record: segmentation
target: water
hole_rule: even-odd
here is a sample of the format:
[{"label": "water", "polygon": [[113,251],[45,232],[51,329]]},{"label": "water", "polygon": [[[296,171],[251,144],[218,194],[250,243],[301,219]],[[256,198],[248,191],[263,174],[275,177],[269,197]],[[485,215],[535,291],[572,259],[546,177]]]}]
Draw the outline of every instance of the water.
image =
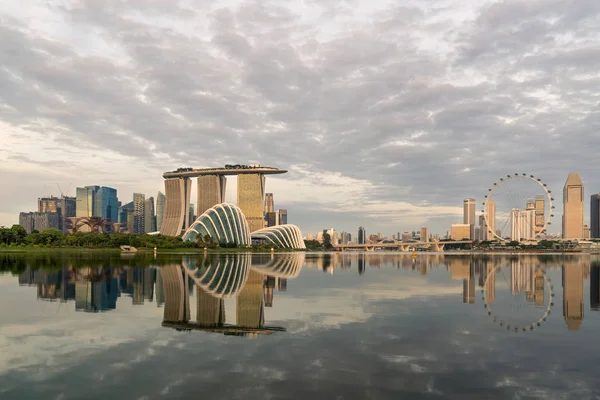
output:
[{"label": "water", "polygon": [[598,398],[600,383],[596,375],[600,327],[600,265],[594,256],[512,256],[404,255],[397,253],[344,254],[228,255],[129,256],[67,253],[48,255],[0,255],[0,398],[15,399],[166,399],[170,398],[253,399],[279,398],[344,399],[452,398],[495,399],[513,398],[574,399]]}]

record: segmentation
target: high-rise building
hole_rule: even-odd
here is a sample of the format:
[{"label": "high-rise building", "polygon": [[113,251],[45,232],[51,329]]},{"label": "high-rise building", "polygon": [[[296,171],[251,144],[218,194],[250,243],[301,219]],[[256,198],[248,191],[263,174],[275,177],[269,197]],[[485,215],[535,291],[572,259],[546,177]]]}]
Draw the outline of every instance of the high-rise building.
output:
[{"label": "high-rise building", "polygon": [[451,227],[450,237],[454,240],[471,240],[471,224],[452,224]]},{"label": "high-rise building", "polygon": [[165,195],[161,192],[159,191],[157,196],[156,203],[156,230],[159,231],[161,230],[163,220],[164,212],[165,200]]},{"label": "high-rise building", "polygon": [[358,234],[357,236],[358,240],[358,244],[366,244],[367,242],[367,240],[366,231],[364,227],[360,226],[358,230]]},{"label": "high-rise building", "polygon": [[408,242],[412,240],[413,238],[412,233],[408,232],[404,232],[401,237],[401,241],[404,242]]},{"label": "high-rise building", "polygon": [[196,218],[195,212],[195,208],[193,203],[191,203],[189,207],[188,216],[188,226],[191,226],[194,222]]},{"label": "high-rise building", "polygon": [[93,216],[102,218],[110,222],[118,222],[118,205],[117,190],[109,187],[95,187],[97,188],[94,193],[93,210]]},{"label": "high-rise building", "polygon": [[535,206],[534,204],[535,212],[535,218],[536,234],[541,234],[545,224],[545,201],[544,196],[537,196],[535,200]]},{"label": "high-rise building", "polygon": [[254,232],[263,228],[264,226],[264,217],[263,213],[264,209],[263,202],[264,202],[265,176],[258,173],[256,174],[242,174],[238,175],[237,205],[241,209],[247,220],[250,232]]},{"label": "high-rise building", "polygon": [[274,204],[273,193],[266,193],[265,198],[265,213],[274,212],[275,212]]},{"label": "high-rise building", "polygon": [[272,227],[277,225],[278,219],[278,213],[274,212],[267,212],[265,216],[265,220],[267,227]]},{"label": "high-rise building", "polygon": [[586,224],[584,224],[583,229],[583,239],[585,240],[589,240],[591,238],[590,233],[590,229],[588,225]]},{"label": "high-rise building", "polygon": [[72,197],[63,196],[61,197],[54,197],[38,198],[38,213],[58,213],[59,224],[58,229],[63,230],[65,233],[68,229],[68,217],[75,217],[76,209],[76,198]]},{"label": "high-rise building", "polygon": [[563,208],[562,231],[563,239],[583,239],[584,209],[584,186],[579,174],[575,172],[570,172],[563,189]]},{"label": "high-rise building", "polygon": [[427,227],[421,227],[420,230],[420,241],[425,242],[429,242],[429,232]]},{"label": "high-rise building", "polygon": [[44,213],[36,212],[21,212],[19,215],[19,225],[23,227],[28,234],[35,230],[40,232],[46,229],[59,229],[59,214],[54,212],[48,212]]},{"label": "high-rise building", "polygon": [[225,202],[225,198],[227,178],[223,175],[213,175],[200,175],[197,180],[198,185],[197,202],[197,215],[199,216],[214,206]]},{"label": "high-rise building", "polygon": [[133,196],[134,211],[133,212],[133,233],[139,234],[145,232],[145,195],[140,193],[134,193]]},{"label": "high-rise building", "polygon": [[487,215],[487,224],[488,224],[487,228],[488,240],[494,240],[495,238],[492,233],[496,233],[496,205],[495,200],[487,200],[487,207],[486,211]]},{"label": "high-rise building", "polygon": [[483,214],[479,216],[479,236],[476,238],[480,241],[487,241],[488,239],[488,229],[487,224],[486,224],[484,215]]},{"label": "high-rise building", "polygon": [[473,238],[474,236],[474,227],[476,222],[475,219],[475,199],[471,198],[466,198],[463,202],[463,224],[471,225],[470,230],[470,237]]},{"label": "high-rise building", "polygon": [[287,209],[281,209],[277,211],[277,225],[284,225],[288,223],[288,218]]},{"label": "high-rise building", "polygon": [[144,209],[144,232],[148,233],[156,231],[156,219],[154,211],[154,197],[150,197],[145,200]]},{"label": "high-rise building", "polygon": [[189,217],[188,217],[191,192],[191,180],[185,176],[178,178],[173,178],[165,179],[165,195],[166,199],[163,217],[163,222],[161,228],[161,234],[169,236],[175,236],[179,235],[188,228]]},{"label": "high-rise building", "polygon": [[88,186],[84,187],[80,187],[76,188],[76,217],[93,217],[94,213],[95,193],[101,187],[97,186]]},{"label": "high-rise building", "polygon": [[134,233],[134,203],[133,201],[119,207],[119,215],[118,222],[121,226],[121,228],[126,229],[128,233]]},{"label": "high-rise building", "polygon": [[590,238],[600,238],[600,194],[592,194],[590,201]]}]

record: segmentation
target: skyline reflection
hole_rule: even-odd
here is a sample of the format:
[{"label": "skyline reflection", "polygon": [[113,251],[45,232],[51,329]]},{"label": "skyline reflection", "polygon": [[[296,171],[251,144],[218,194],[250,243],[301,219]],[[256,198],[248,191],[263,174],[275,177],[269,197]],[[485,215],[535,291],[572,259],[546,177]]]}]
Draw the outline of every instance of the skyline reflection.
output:
[{"label": "skyline reflection", "polygon": [[[101,265],[86,265],[80,261],[70,265],[68,257],[54,265],[36,266],[35,262],[21,265],[24,270],[18,274],[18,285],[37,287],[37,299],[43,301],[74,302],[75,310],[88,313],[109,312],[116,309],[124,297],[130,297],[133,307],[152,302],[164,309],[162,326],[181,330],[198,330],[250,337],[285,330],[285,326],[265,326],[265,308],[277,307],[277,292],[287,292],[288,281],[299,277],[303,268],[320,270],[330,275],[354,268],[361,277],[373,270],[392,268],[412,271],[420,279],[427,279],[429,275],[437,271],[446,271],[449,280],[461,282],[462,303],[466,306],[482,303],[495,323],[508,329],[532,330],[544,322],[556,307],[553,297],[562,287],[562,314],[568,331],[579,331],[584,321],[584,282],[589,279],[589,307],[592,312],[600,310],[600,263],[595,256],[502,256],[486,257],[447,255],[423,255],[416,257],[398,254],[331,253],[319,254],[292,253],[288,254],[212,254],[208,256],[191,255],[171,257],[167,260],[112,261]],[[227,325],[225,299],[235,298],[235,322]],[[544,271],[561,270],[561,287],[555,287]],[[131,266],[137,262],[145,267]]]}]

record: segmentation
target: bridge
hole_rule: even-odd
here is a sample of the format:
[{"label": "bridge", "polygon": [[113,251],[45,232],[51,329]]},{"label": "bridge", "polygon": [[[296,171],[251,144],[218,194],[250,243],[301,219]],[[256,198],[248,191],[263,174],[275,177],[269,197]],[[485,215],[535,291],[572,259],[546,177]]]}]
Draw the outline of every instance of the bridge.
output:
[{"label": "bridge", "polygon": [[362,244],[347,244],[334,246],[334,249],[339,251],[352,250],[360,250],[373,251],[377,248],[402,251],[409,251],[411,247],[414,248],[429,248],[435,252],[440,252],[444,251],[445,246],[449,244],[470,244],[474,242],[468,240],[463,240],[459,241],[432,241],[426,242],[422,241],[400,242],[394,242]]}]

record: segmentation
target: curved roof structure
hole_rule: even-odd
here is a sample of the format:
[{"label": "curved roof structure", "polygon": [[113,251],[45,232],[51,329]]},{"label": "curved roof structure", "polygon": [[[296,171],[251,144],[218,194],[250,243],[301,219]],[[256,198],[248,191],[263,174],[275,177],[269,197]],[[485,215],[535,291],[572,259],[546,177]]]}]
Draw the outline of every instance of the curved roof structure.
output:
[{"label": "curved roof structure", "polygon": [[296,252],[288,254],[279,254],[276,256],[260,254],[256,254],[252,256],[252,263],[250,267],[252,269],[263,273],[268,276],[285,279],[292,279],[297,277],[300,273],[305,261],[305,256],[304,252]]},{"label": "curved roof structure", "polygon": [[252,232],[251,237],[253,239],[258,239],[267,241],[280,248],[299,249],[306,249],[301,231],[296,225],[287,224],[285,225],[279,225],[258,230],[259,231]]},{"label": "curved roof structure", "polygon": [[218,256],[205,258],[199,262],[196,257],[187,257],[183,259],[182,263],[187,273],[194,281],[198,285],[209,294],[218,298],[236,296],[244,286],[248,278],[250,268],[251,259],[249,254],[226,254]]},{"label": "curved roof structure", "polygon": [[196,220],[187,230],[182,237],[183,241],[196,241],[199,235],[202,237],[209,234],[217,243],[234,243],[239,247],[247,247],[251,243],[248,225],[246,218],[240,209],[234,205],[227,203],[221,203],[209,209],[196,219]]}]

